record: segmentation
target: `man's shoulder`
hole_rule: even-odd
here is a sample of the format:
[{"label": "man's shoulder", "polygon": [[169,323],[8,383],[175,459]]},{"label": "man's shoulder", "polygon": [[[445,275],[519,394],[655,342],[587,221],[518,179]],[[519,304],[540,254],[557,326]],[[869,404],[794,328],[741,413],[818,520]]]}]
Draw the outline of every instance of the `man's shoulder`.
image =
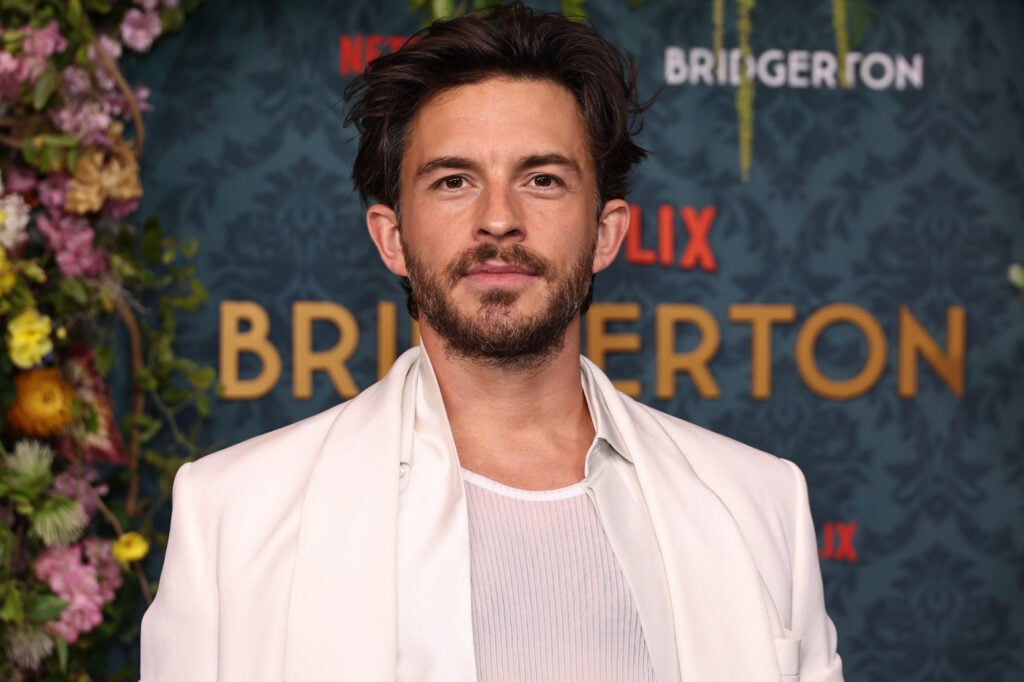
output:
[{"label": "man's shoulder", "polygon": [[265,433],[260,434],[207,455],[192,463],[193,476],[215,478],[234,475],[245,469],[256,470],[265,467],[277,467],[283,465],[298,468],[303,460],[314,457],[331,426],[349,403],[341,403],[316,414]]},{"label": "man's shoulder", "polygon": [[308,417],[268,432],[253,437],[205,456],[192,463],[190,476],[214,480],[224,478],[233,479],[237,476],[287,475],[286,471],[300,471],[313,465],[328,439],[337,440],[342,446],[346,437],[365,436],[365,431],[373,429],[378,418],[387,411],[394,400],[395,381],[384,379],[368,387],[355,397]]},{"label": "man's shoulder", "polygon": [[[793,486],[796,468],[793,463],[728,436],[667,413],[623,395],[622,399],[639,429],[657,429],[669,438],[698,476],[714,487],[720,487],[716,483],[728,486],[736,485],[761,489],[768,487],[778,489]],[[653,456],[663,456],[658,452]]]}]

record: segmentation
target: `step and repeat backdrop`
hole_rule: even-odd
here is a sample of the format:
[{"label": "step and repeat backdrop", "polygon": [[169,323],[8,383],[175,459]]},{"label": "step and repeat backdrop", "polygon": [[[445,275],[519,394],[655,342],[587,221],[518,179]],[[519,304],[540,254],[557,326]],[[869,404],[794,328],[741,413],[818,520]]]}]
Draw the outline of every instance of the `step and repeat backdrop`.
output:
[{"label": "step and repeat backdrop", "polygon": [[[829,0],[760,0],[754,13],[753,55],[745,67],[737,52],[732,3],[726,21],[725,52],[715,65],[710,0],[589,0],[585,5],[591,23],[638,59],[642,93],[658,95],[640,138],[651,153],[634,185],[631,234],[617,263],[597,279],[597,302],[585,320],[583,348],[627,392],[654,406],[798,462],[809,480],[827,598],[850,680],[1018,680],[1024,668],[1024,308],[1005,274],[1011,262],[1024,262],[1024,13],[1019,2],[849,1],[850,46],[842,88]],[[184,28],[131,68],[129,76],[151,87],[142,214],[157,214],[170,232],[201,241],[197,263],[212,300],[186,324],[186,352],[218,368],[223,389],[206,432],[212,450],[293,421],[355,395],[378,378],[415,337],[398,283],[378,261],[348,177],[355,150],[352,129],[342,129],[342,89],[375,55],[394,49],[422,24],[403,1],[206,1]],[[753,157],[747,182],[741,178],[735,98],[741,67],[755,76]]]}]

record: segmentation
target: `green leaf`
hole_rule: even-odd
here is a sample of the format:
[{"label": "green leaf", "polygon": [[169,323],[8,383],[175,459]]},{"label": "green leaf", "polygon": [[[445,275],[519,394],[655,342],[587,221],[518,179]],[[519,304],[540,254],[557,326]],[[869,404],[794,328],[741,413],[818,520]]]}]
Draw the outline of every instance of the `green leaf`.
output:
[{"label": "green leaf", "polygon": [[59,289],[61,293],[80,305],[86,305],[89,301],[89,297],[88,292],[84,284],[80,279],[74,278],[68,278],[61,280],[59,285]]},{"label": "green leaf", "polygon": [[183,9],[178,7],[165,10],[161,15],[161,24],[164,33],[171,33],[179,31],[184,24],[185,16]]},{"label": "green leaf", "polygon": [[189,383],[198,390],[203,391],[209,390],[212,386],[216,379],[216,373],[212,367],[201,367],[196,370],[189,373],[188,378]]},{"label": "green leaf", "polygon": [[95,364],[97,371],[104,375],[108,374],[114,366],[114,362],[115,356],[113,347],[107,344],[103,344],[95,347]]},{"label": "green leaf", "polygon": [[431,11],[433,18],[437,19],[442,18],[448,18],[452,16],[455,6],[454,0],[431,0]]},{"label": "green leaf", "polygon": [[80,150],[77,146],[68,150],[66,160],[67,171],[72,174],[74,173],[80,154]]},{"label": "green leaf", "polygon": [[113,3],[106,0],[85,0],[85,6],[87,10],[96,12],[102,14],[108,14],[112,8]]},{"label": "green leaf", "polygon": [[67,20],[73,29],[78,30],[81,25],[82,13],[82,9],[81,0],[68,0],[67,13]]},{"label": "green leaf", "polygon": [[35,13],[36,8],[35,3],[30,0],[5,0],[3,4],[3,9],[18,11],[27,15],[31,15]]},{"label": "green leaf", "polygon": [[204,418],[210,415],[210,400],[207,394],[203,393],[196,396],[195,408],[200,417]]},{"label": "green leaf", "polygon": [[145,368],[140,368],[135,375],[135,385],[139,390],[146,391],[157,390],[158,382],[149,369]]},{"label": "green leaf", "polygon": [[6,585],[3,608],[0,611],[0,620],[10,623],[22,623],[24,619],[24,611],[22,598],[15,582],[11,582]]},{"label": "green leaf", "polygon": [[[91,60],[89,56],[88,48],[88,44],[82,44],[76,51],[74,60],[75,64],[86,69],[91,64]],[[91,38],[87,34],[86,38]]]},{"label": "green leaf", "polygon": [[80,142],[79,138],[75,136],[66,134],[46,134],[39,136],[43,143],[52,146],[66,148],[72,148],[78,146]]},{"label": "green leaf", "polygon": [[68,665],[68,644],[63,638],[58,635],[54,635],[55,646],[57,651],[59,667],[62,673],[66,673]]},{"label": "green leaf", "polygon": [[57,620],[68,604],[68,602],[52,594],[46,594],[29,598],[27,606],[25,610],[29,619],[42,622]]},{"label": "green leaf", "polygon": [[37,111],[41,111],[46,105],[55,90],[57,81],[57,72],[55,68],[51,66],[36,82],[33,90],[32,99],[33,108]]},{"label": "green leaf", "polygon": [[162,230],[158,221],[154,219],[148,219],[144,225],[141,245],[143,258],[150,263],[156,263],[160,261],[163,250],[162,240],[163,241]]},{"label": "green leaf", "polygon": [[41,143],[37,142],[37,138],[31,137],[23,140],[22,145],[22,153],[23,157],[27,163],[34,166],[38,165],[39,156],[41,148]]},{"label": "green leaf", "polygon": [[44,144],[41,149],[38,165],[41,171],[45,173],[58,169],[60,159],[59,152],[54,148]]}]

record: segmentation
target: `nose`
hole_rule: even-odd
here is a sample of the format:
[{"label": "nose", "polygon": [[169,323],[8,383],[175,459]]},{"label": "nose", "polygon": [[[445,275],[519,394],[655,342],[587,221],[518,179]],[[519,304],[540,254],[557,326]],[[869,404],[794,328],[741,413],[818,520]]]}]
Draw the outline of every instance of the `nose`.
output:
[{"label": "nose", "polygon": [[476,237],[486,241],[521,241],[525,234],[518,198],[513,191],[504,188],[491,186],[482,192],[479,199],[479,212],[477,220]]}]

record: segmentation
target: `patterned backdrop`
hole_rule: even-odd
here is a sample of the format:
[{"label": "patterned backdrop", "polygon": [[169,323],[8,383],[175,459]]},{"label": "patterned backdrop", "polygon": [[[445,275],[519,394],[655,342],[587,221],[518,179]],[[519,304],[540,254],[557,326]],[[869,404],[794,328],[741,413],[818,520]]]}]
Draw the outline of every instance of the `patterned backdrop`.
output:
[{"label": "patterned backdrop", "polygon": [[[760,0],[754,13],[755,101],[753,160],[748,183],[740,180],[733,73],[711,70],[711,0],[589,0],[590,21],[639,60],[642,92],[660,92],[640,139],[653,152],[635,183],[633,240],[612,269],[598,277],[597,301],[586,330],[585,349],[643,401],[798,462],[809,479],[829,611],[837,624],[848,680],[1020,680],[1024,666],[1024,307],[1005,278],[1008,265],[1024,257],[1024,7],[999,0],[849,0],[852,88],[835,87],[835,44],[829,0]],[[314,413],[374,381],[386,359],[411,343],[399,285],[380,263],[363,227],[362,209],[347,179],[355,149],[351,130],[342,128],[341,90],[367,58],[420,27],[404,0],[343,1],[208,0],[177,35],[131,66],[130,77],[151,87],[143,214],[157,214],[172,233],[200,239],[199,268],[213,300],[186,323],[189,353],[220,368],[227,397],[217,403],[207,432],[211,450]],[[736,32],[726,29],[725,45],[736,45]]]}]

